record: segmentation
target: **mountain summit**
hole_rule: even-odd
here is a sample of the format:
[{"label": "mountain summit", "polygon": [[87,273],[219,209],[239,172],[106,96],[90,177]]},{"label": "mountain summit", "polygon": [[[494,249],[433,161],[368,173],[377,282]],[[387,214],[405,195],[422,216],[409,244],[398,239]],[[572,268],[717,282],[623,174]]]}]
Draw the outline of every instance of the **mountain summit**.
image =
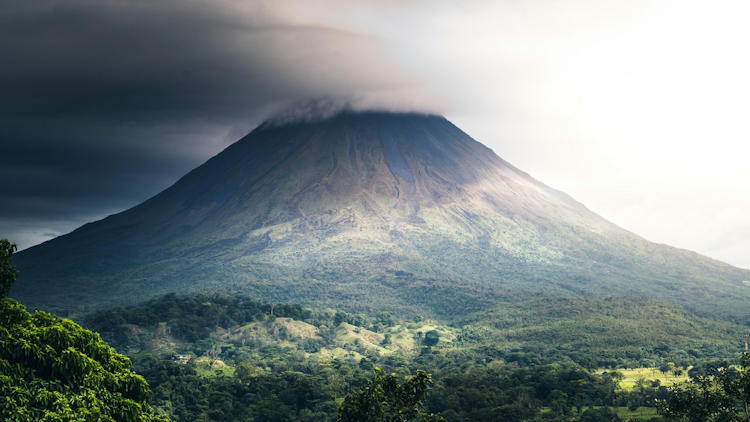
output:
[{"label": "mountain summit", "polygon": [[288,300],[365,310],[374,308],[437,314],[466,313],[491,303],[495,297],[523,292],[603,296],[653,296],[709,312],[718,306],[728,315],[744,315],[743,302],[750,298],[750,272],[690,252],[651,243],[604,220],[567,195],[541,183],[510,164],[439,115],[344,111],[322,119],[266,122],[156,196],[131,209],[95,222],[15,255],[21,276],[12,294],[26,302],[53,308],[135,301],[168,292],[215,289],[255,294],[269,300]]}]

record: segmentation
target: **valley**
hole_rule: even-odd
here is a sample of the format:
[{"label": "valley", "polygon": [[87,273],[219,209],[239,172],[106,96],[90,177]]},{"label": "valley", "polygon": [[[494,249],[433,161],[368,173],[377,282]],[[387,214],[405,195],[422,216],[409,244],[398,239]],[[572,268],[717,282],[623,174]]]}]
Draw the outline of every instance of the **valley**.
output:
[{"label": "valley", "polygon": [[[385,312],[372,316],[328,309],[312,309],[290,304],[271,304],[245,297],[204,294],[200,295],[169,295],[138,305],[78,316],[85,326],[101,333],[106,341],[133,358],[136,371],[144,375],[155,392],[154,407],[176,420],[224,420],[252,415],[263,420],[336,420],[336,412],[347,391],[362,383],[376,367],[407,376],[420,367],[432,373],[436,384],[427,397],[426,408],[452,421],[487,420],[481,413],[495,414],[501,406],[511,420],[576,420],[586,412],[612,412],[624,420],[650,420],[657,417],[655,398],[665,398],[668,386],[687,380],[690,369],[734,360],[740,349],[739,326],[695,316],[683,308],[651,300],[564,298],[533,296],[524,301],[499,305],[496,311],[477,313],[456,324],[418,317],[402,320]],[[454,401],[483,383],[503,386],[501,391],[478,389],[466,408]],[[219,410],[212,402],[189,397],[197,390],[226,401]],[[526,390],[529,402],[520,401],[514,389],[525,389],[540,382],[535,390]],[[591,383],[591,390],[581,390],[581,382]],[[537,312],[546,303],[549,314]],[[488,409],[476,406],[486,400]],[[249,393],[254,398],[249,402],[243,400]]]}]

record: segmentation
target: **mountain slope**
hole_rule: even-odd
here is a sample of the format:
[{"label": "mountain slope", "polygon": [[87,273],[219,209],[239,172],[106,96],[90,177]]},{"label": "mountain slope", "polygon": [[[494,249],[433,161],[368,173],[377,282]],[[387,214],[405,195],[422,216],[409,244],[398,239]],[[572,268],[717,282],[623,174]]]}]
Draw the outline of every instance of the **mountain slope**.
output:
[{"label": "mountain slope", "polygon": [[742,304],[750,295],[742,280],[750,280],[750,272],[683,250],[651,243],[600,218],[567,195],[546,186],[506,162],[440,116],[375,112],[344,112],[330,118],[308,122],[266,123],[193,171],[166,190],[138,206],[17,254],[15,262],[22,272],[13,294],[28,303],[64,308],[84,303],[96,306],[111,302],[132,302],[165,292],[213,289],[245,292],[272,300],[291,300],[365,310],[374,308],[453,315],[475,311],[514,291],[538,291],[566,295],[621,295],[652,296],[690,306],[699,311],[737,316],[746,315]]}]

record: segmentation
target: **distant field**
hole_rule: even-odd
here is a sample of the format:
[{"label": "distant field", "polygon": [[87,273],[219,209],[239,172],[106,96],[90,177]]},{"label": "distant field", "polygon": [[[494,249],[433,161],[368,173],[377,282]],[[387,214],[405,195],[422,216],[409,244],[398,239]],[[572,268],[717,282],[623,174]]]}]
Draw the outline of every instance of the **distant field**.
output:
[{"label": "distant field", "polygon": [[[687,381],[688,377],[687,370],[683,370],[678,376],[674,370],[664,373],[657,368],[653,367],[646,367],[642,368],[622,369],[615,370],[624,376],[618,385],[622,390],[629,391],[633,390],[639,380],[648,383],[658,380],[662,386],[668,386]],[[609,372],[613,372],[610,370],[600,370],[596,373]]]},{"label": "distant field", "polygon": [[[657,409],[654,407],[639,407],[635,410],[631,410],[624,406],[617,407],[610,407],[623,421],[648,421],[659,416]],[[547,414],[551,413],[551,409],[545,406],[540,413]],[[599,408],[602,406],[595,406],[592,408]],[[589,409],[589,407],[584,407],[583,410]]]},{"label": "distant field", "polygon": [[624,420],[630,420],[647,421],[653,418],[659,417],[659,415],[656,408],[652,407],[640,407],[633,411],[630,410],[626,407],[615,407],[613,408],[619,417]]}]

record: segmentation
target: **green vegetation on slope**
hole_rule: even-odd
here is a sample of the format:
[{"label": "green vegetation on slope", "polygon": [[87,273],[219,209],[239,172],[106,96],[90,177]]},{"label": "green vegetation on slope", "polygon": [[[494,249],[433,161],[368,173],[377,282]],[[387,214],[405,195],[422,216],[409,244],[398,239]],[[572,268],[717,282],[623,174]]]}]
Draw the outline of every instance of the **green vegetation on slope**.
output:
[{"label": "green vegetation on slope", "polygon": [[684,364],[691,359],[733,355],[737,350],[746,327],[719,320],[700,317],[680,306],[646,298],[618,298],[556,297],[537,295],[517,300],[498,303],[493,309],[470,315],[460,321],[466,327],[480,327],[484,338],[491,338],[495,341],[529,349],[544,349],[562,353],[589,367],[620,367],[651,366],[666,358],[675,363]]},{"label": "green vegetation on slope", "polygon": [[418,317],[413,321],[403,321],[383,311],[373,316],[330,310],[310,310],[297,305],[264,303],[247,297],[216,294],[167,295],[140,305],[97,312],[84,317],[85,324],[100,333],[117,348],[129,353],[152,352],[169,352],[201,356],[212,348],[221,348],[225,357],[274,354],[262,351],[268,348],[298,350],[314,360],[399,353],[414,354],[434,341],[439,348],[462,350],[493,350],[507,360],[526,359],[522,364],[547,363],[568,359],[590,368],[653,367],[665,360],[686,367],[691,360],[731,356],[736,350],[746,327],[697,316],[680,306],[648,299],[554,297],[537,295],[521,295],[513,301],[508,296],[492,310],[472,314],[455,323],[448,324]]},{"label": "green vegetation on slope", "polygon": [[[660,378],[639,380],[622,389],[624,368],[660,366],[670,371],[705,373],[736,353],[741,327],[701,318],[678,306],[649,300],[573,298],[526,296],[500,304],[496,310],[471,315],[459,326],[417,316],[407,321],[383,312],[371,316],[327,309],[307,309],[297,305],[266,303],[241,296],[205,295],[167,295],[140,305],[102,311],[81,318],[85,325],[100,331],[107,340],[132,356],[137,370],[147,378],[154,391],[153,406],[178,421],[206,420],[271,421],[333,421],[345,396],[366,384],[376,366],[408,378],[421,368],[433,374],[434,386],[425,397],[426,410],[452,422],[495,420],[598,420],[602,418],[646,420],[655,416],[655,399],[664,399],[668,393]],[[636,334],[640,331],[659,338],[649,340]]]}]

